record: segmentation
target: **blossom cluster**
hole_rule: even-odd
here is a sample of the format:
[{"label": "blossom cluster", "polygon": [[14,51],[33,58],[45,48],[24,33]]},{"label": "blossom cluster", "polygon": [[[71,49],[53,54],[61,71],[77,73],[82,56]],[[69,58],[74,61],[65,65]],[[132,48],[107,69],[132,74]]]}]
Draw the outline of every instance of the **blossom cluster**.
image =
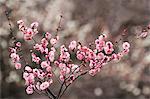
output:
[{"label": "blossom cluster", "polygon": [[[103,66],[113,60],[119,60],[125,55],[129,52],[130,45],[128,42],[124,42],[122,46],[123,50],[117,53],[116,54],[114,46],[112,42],[106,40],[107,36],[104,34],[101,35],[95,40],[93,48],[90,46],[85,46],[80,43],[73,40],[73,42],[72,40],[68,46],[64,45],[61,45],[59,51],[55,47],[59,39],[59,36],[57,35],[54,37],[52,37],[52,33],[46,32],[43,38],[41,39],[40,43],[37,43],[33,45],[33,49],[30,51],[32,60],[31,61],[36,64],[36,68],[30,65],[25,65],[23,75],[23,77],[25,81],[25,85],[27,86],[26,90],[27,94],[31,94],[35,91],[43,91],[49,88],[49,87],[53,82],[54,74],[55,76],[54,68],[57,68],[59,71],[59,77],[60,81],[66,83],[66,84],[70,84],[79,76],[84,72],[86,72],[93,76],[99,72]],[[32,23],[30,27],[31,28],[27,28],[22,20],[20,20],[17,22],[19,26],[19,30],[24,34],[24,39],[25,41],[30,40],[34,39],[32,38],[39,32],[37,31],[38,23],[36,22]],[[11,54],[10,56],[12,60],[15,64],[16,69],[21,69],[20,59],[16,49],[22,45],[18,42],[15,47],[11,48]],[[75,53],[75,57],[73,60],[71,56],[74,52]],[[73,62],[78,60],[78,63]],[[41,54],[36,54],[39,53]]]},{"label": "blossom cluster", "polygon": [[17,54],[17,50],[21,47],[21,43],[20,42],[16,42],[16,44],[14,48],[10,48],[10,52],[11,52],[10,56],[12,61],[15,65],[16,70],[17,69],[21,69],[21,65],[22,66],[20,61],[20,57],[18,53]]},{"label": "blossom cluster", "polygon": [[25,26],[24,21],[23,20],[18,20],[20,21],[17,21],[18,26],[19,25],[20,32],[21,30],[24,35],[24,39],[27,40],[32,40],[33,36],[39,32],[37,31],[38,23],[36,22],[32,23],[29,28]]}]

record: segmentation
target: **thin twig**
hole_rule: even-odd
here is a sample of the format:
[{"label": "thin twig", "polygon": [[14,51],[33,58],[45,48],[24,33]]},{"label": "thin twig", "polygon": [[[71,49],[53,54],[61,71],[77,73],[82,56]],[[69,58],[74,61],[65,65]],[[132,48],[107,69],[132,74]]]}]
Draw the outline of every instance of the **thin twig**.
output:
[{"label": "thin twig", "polygon": [[57,35],[61,28],[61,22],[63,17],[64,16],[60,15],[60,19],[58,25],[58,27],[56,29],[56,35]]},{"label": "thin twig", "polygon": [[46,93],[47,92],[54,98],[52,99],[56,99],[56,97],[53,92],[50,91],[52,90],[47,89]]},{"label": "thin twig", "polygon": [[11,23],[9,15],[9,11],[8,13],[6,6],[5,8],[5,14],[8,21],[10,33],[10,36],[12,40],[16,40],[15,36],[14,36]]},{"label": "thin twig", "polygon": [[[65,87],[65,88],[62,92],[58,98],[61,98],[63,94],[64,94],[67,89],[72,83],[71,83],[66,86],[68,87]],[[86,74],[88,71],[86,71],[82,73],[74,79],[74,81],[78,79],[80,77]]]}]

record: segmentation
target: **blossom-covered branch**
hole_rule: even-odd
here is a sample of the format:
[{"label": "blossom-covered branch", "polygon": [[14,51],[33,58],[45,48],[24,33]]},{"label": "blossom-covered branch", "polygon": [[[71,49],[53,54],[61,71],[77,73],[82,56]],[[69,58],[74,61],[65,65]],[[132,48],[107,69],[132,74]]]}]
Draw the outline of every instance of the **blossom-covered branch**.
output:
[{"label": "blossom-covered branch", "polygon": [[[46,32],[44,36],[40,41],[40,43],[35,42],[35,43],[30,51],[32,62],[36,64],[36,67],[32,67],[34,66],[28,64],[27,63],[25,67],[22,66],[19,52],[17,51],[22,48],[21,43],[22,42],[16,42],[14,46],[10,48],[10,55],[11,59],[14,64],[16,69],[19,69],[24,68],[23,77],[25,81],[26,90],[27,94],[32,94],[35,92],[44,92],[49,94],[53,99],[57,99],[61,98],[61,97],[69,86],[78,78],[88,73],[92,76],[96,75],[100,71],[103,66],[111,61],[120,60],[124,55],[128,54],[130,46],[129,42],[124,42],[122,46],[122,50],[120,52],[116,52],[114,46],[112,42],[106,40],[107,36],[104,34],[100,35],[94,42],[92,47],[85,46],[83,45],[79,42],[72,40],[68,46],[64,45],[61,45],[58,49],[55,47],[59,40],[60,39],[58,35],[56,35],[53,37],[51,33],[47,32]],[[32,38],[39,33],[37,27],[38,29],[38,23],[36,22],[32,23],[29,28],[26,26],[23,20],[18,20],[17,23],[19,27],[19,30],[23,33],[23,37],[26,42],[27,42],[34,39]],[[55,71],[52,70],[55,68],[60,71],[59,72],[59,80],[62,81],[58,84],[61,84],[58,93],[56,94],[53,93],[53,90],[50,90],[49,87],[52,86],[56,77]],[[71,57],[74,52],[75,54],[75,60]],[[76,64],[75,61],[79,61]]]}]

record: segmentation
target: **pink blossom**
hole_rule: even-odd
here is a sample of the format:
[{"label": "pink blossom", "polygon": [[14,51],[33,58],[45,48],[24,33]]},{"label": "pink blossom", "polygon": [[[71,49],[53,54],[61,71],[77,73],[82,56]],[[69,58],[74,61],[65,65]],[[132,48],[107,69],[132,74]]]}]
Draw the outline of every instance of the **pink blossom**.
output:
[{"label": "pink blossom", "polygon": [[31,72],[32,72],[32,71],[31,67],[27,66],[25,68],[26,71]]},{"label": "pink blossom", "polygon": [[[16,48],[9,48],[9,49],[12,55],[12,53],[17,53]],[[11,57],[11,56],[10,55],[10,57]]]},{"label": "pink blossom", "polygon": [[61,52],[60,59],[59,57],[60,61],[68,62],[70,60],[70,56],[69,52]]},{"label": "pink blossom", "polygon": [[35,81],[35,77],[33,73],[25,73],[23,76],[25,80],[25,85],[29,85],[34,83]]},{"label": "pink blossom", "polygon": [[39,23],[38,25],[38,22],[33,22],[30,27],[33,29],[38,27]]},{"label": "pink blossom", "polygon": [[90,75],[93,76],[96,74],[96,70],[95,69],[91,69],[89,72]]},{"label": "pink blossom", "polygon": [[124,54],[128,54],[129,53],[129,49],[124,49],[123,52]]},{"label": "pink blossom", "polygon": [[45,37],[48,41],[51,37],[51,34],[48,32],[46,32]]},{"label": "pink blossom", "polygon": [[44,48],[48,45],[48,40],[47,42],[46,38],[43,38],[41,41],[41,43]]},{"label": "pink blossom", "polygon": [[105,48],[104,46],[104,50],[106,54],[110,54],[115,50],[112,48],[110,48],[106,46]]},{"label": "pink blossom", "polygon": [[50,85],[49,82],[46,81],[44,82],[40,85],[40,89],[43,90],[47,89],[49,86]]},{"label": "pink blossom", "polygon": [[72,41],[71,43],[70,41],[69,49],[72,50],[76,49],[77,43],[76,41]]},{"label": "pink blossom", "polygon": [[23,78],[26,79],[27,79],[27,78],[29,75],[29,73],[25,72],[23,72]]},{"label": "pink blossom", "polygon": [[17,20],[17,24],[24,24],[24,21],[23,20],[19,20],[18,22]]},{"label": "pink blossom", "polygon": [[14,63],[19,62],[20,58],[18,54],[14,53],[10,53],[12,54],[10,56],[13,62]]},{"label": "pink blossom", "polygon": [[42,45],[40,44],[35,44],[33,48],[39,51],[41,49]]},{"label": "pink blossom", "polygon": [[66,67],[66,64],[62,63],[60,63],[59,66],[60,69],[62,69]]},{"label": "pink blossom", "polygon": [[30,86],[29,85],[26,89],[27,94],[33,94],[33,88]]},{"label": "pink blossom", "polygon": [[106,41],[106,46],[109,48],[113,48],[113,46],[112,42],[108,41],[107,43]]},{"label": "pink blossom", "polygon": [[47,66],[46,69],[47,72],[50,72],[52,68],[50,67],[52,66]]},{"label": "pink blossom", "polygon": [[112,54],[112,59],[115,60],[120,60],[122,56],[120,52],[120,55],[119,53],[117,54]]},{"label": "pink blossom", "polygon": [[97,54],[96,58],[100,60],[104,59],[104,54],[101,52]]},{"label": "pink blossom", "polygon": [[50,61],[53,62],[55,57],[55,55],[54,51],[50,51],[48,55]]},{"label": "pink blossom", "polygon": [[38,65],[41,59],[38,57],[33,53],[31,55],[32,57],[32,61],[37,63]]},{"label": "pink blossom", "polygon": [[40,88],[40,82],[37,82],[35,86],[38,90],[42,90]]},{"label": "pink blossom", "polygon": [[37,75],[38,77],[39,78],[43,80],[45,77],[45,72],[42,72],[42,71]]},{"label": "pink blossom", "polygon": [[48,67],[50,65],[46,62],[48,61],[45,61],[41,62],[41,67],[44,68]]},{"label": "pink blossom", "polygon": [[17,69],[21,69],[22,65],[21,67],[21,63],[15,63],[15,68]]},{"label": "pink blossom", "polygon": [[56,49],[53,47],[51,47],[51,51],[56,52]]},{"label": "pink blossom", "polygon": [[28,28],[26,32],[24,34],[24,39],[27,40],[32,40],[32,39],[34,35],[34,33],[31,28]]},{"label": "pink blossom", "polygon": [[70,73],[70,68],[66,67],[65,67],[61,69],[60,72],[61,75],[65,75]]},{"label": "pink blossom", "polygon": [[79,72],[80,69],[78,65],[72,64],[71,71],[77,73],[75,72]]},{"label": "pink blossom", "polygon": [[60,75],[59,77],[61,81],[65,81],[63,80],[65,79],[63,75]]},{"label": "pink blossom", "polygon": [[129,49],[130,48],[130,44],[128,42],[124,42],[122,46],[124,50],[125,49]]},{"label": "pink blossom", "polygon": [[102,51],[104,46],[105,46],[105,41],[104,41],[106,37],[105,35],[100,35],[98,39],[95,40],[96,49],[99,51]]},{"label": "pink blossom", "polygon": [[70,73],[70,68],[69,68],[65,65],[67,64],[61,63],[59,64],[60,72],[61,75],[65,75],[69,73]]},{"label": "pink blossom", "polygon": [[84,54],[86,53],[78,51],[77,52],[77,59],[82,60],[84,58]]},{"label": "pink blossom", "polygon": [[21,43],[19,42],[17,42],[16,45],[17,47],[21,47]]},{"label": "pink blossom", "polygon": [[59,36],[57,34],[56,38],[57,42],[59,40]]},{"label": "pink blossom", "polygon": [[40,73],[38,69],[36,68],[34,68],[33,71],[34,76],[38,76],[39,72]]},{"label": "pink blossom", "polygon": [[68,62],[70,59],[70,52],[69,54],[67,47],[66,49],[65,45],[62,45],[60,49],[60,58],[59,56],[60,61]]},{"label": "pink blossom", "polygon": [[47,81],[50,83],[48,84],[52,84],[53,82],[53,80],[51,79]]},{"label": "pink blossom", "polygon": [[45,48],[44,52],[46,53],[44,54],[48,54],[48,48]]},{"label": "pink blossom", "polygon": [[45,75],[49,78],[53,76],[53,74],[51,73],[47,73],[47,75]]},{"label": "pink blossom", "polygon": [[17,21],[18,26],[19,24],[19,30],[23,32],[24,34],[26,32],[27,28],[26,26],[25,28],[24,21],[23,20],[19,20],[20,21]]},{"label": "pink blossom", "polygon": [[50,42],[53,46],[54,45],[57,43],[57,39],[53,38],[50,40]]},{"label": "pink blossom", "polygon": [[45,50],[43,46],[41,46],[43,45],[39,46],[40,52],[43,53],[45,52]]}]

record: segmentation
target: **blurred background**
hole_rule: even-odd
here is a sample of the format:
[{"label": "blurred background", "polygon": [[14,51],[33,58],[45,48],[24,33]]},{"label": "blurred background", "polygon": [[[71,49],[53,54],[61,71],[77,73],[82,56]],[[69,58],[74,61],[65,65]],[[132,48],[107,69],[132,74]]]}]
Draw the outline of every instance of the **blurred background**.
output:
[{"label": "blurred background", "polygon": [[[24,82],[21,75],[22,75],[20,71],[16,71],[14,67],[10,62],[8,49],[11,44],[9,25],[8,21],[5,14],[6,8],[10,19],[14,35],[19,39],[22,39],[22,35],[19,31],[17,27],[16,21],[22,19],[28,25],[35,21],[39,22],[39,31],[42,35],[43,32],[55,32],[58,25],[60,19],[60,15],[64,16],[63,17],[61,23],[61,30],[59,33],[61,40],[60,44],[64,43],[66,44],[73,39],[79,41],[83,44],[86,45],[91,42],[99,36],[102,32],[108,35],[110,40],[120,48],[123,41],[129,41],[131,45],[130,53],[118,62],[112,62],[108,64],[103,67],[100,73],[93,77],[86,75],[79,79],[69,88],[65,94],[62,99],[150,99],[150,37],[137,39],[137,35],[141,32],[142,28],[146,26],[150,21],[150,0],[0,0],[0,65],[1,69],[0,71],[1,99],[48,99],[44,95],[40,95],[35,94],[31,95],[26,95],[24,87]],[[24,46],[24,50],[26,50],[28,46]],[[39,37],[37,36],[36,40],[40,39],[40,34]],[[58,86],[55,86],[54,89],[58,88]],[[27,60],[29,55],[26,55]]]}]

